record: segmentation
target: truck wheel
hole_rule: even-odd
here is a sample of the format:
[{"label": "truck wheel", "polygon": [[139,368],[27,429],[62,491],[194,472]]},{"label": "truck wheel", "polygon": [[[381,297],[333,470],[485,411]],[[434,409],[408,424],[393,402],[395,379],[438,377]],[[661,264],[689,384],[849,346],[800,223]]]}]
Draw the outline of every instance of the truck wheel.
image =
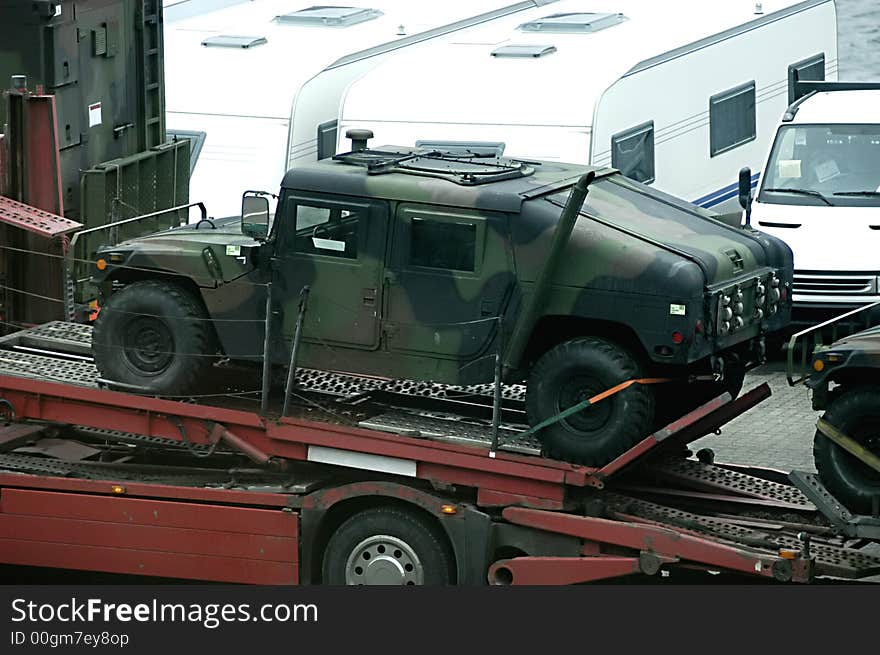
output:
[{"label": "truck wheel", "polygon": [[189,292],[177,285],[169,282],[151,280],[132,283],[113,294],[100,312],[94,326],[92,337],[92,347],[96,365],[101,376],[112,384],[117,381],[124,390],[126,385],[132,385],[152,394],[173,395],[189,393],[203,376],[214,352],[213,328],[201,303]]},{"label": "truck wheel", "polygon": [[[820,479],[833,495],[855,513],[870,513],[872,498],[880,493],[880,474],[837,445],[830,439],[817,431],[814,440],[814,460]],[[825,420],[875,454],[880,456],[880,387],[865,387],[845,392],[833,401],[823,416]]]},{"label": "truck wheel", "polygon": [[[578,338],[560,344],[543,355],[534,366],[529,377],[526,394],[526,409],[529,425],[535,425],[584,400],[627,380],[641,377],[641,371],[634,358],[619,346],[603,339],[593,338]],[[649,387],[636,384],[580,412],[542,429],[539,433],[545,452],[551,457],[585,465],[602,466],[624,452],[648,434],[654,417],[654,391]]]},{"label": "truck wheel", "polygon": [[439,528],[417,514],[392,507],[381,507],[358,512],[346,520],[334,533],[328,543],[323,560],[323,582],[333,585],[448,585],[454,582],[454,564],[451,552]]}]

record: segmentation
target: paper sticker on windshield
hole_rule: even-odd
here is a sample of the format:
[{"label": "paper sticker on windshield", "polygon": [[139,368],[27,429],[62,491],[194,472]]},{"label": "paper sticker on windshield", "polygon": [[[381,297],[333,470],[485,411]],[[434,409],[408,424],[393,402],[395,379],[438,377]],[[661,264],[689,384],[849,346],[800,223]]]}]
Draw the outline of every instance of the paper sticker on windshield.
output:
[{"label": "paper sticker on windshield", "polygon": [[822,183],[839,175],[840,171],[835,161],[833,160],[826,160],[815,167],[815,173],[819,182]]},{"label": "paper sticker on windshield", "polygon": [[330,250],[340,252],[345,252],[345,242],[336,240],[312,237],[313,246],[317,249]]},{"label": "paper sticker on windshield", "polygon": [[801,178],[801,160],[780,160],[777,165],[778,167],[778,176],[782,178]]},{"label": "paper sticker on windshield", "polygon": [[686,316],[686,305],[682,304],[670,304],[670,315],[682,316]]},{"label": "paper sticker on windshield", "polygon": [[240,256],[241,251],[241,247],[238,245],[226,245],[226,249],[225,252],[227,256]]}]

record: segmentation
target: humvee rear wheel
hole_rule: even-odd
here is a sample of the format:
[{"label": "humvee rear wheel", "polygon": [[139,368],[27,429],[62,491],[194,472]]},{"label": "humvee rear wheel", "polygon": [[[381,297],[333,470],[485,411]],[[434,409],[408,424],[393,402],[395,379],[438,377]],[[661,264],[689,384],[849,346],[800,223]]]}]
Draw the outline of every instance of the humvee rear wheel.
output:
[{"label": "humvee rear wheel", "polygon": [[130,284],[111,296],[98,315],[92,335],[92,346],[96,365],[102,378],[123,388],[134,386],[146,392],[161,395],[176,395],[190,392],[210,365],[213,352],[213,330],[202,304],[189,292],[178,285],[164,281],[143,281]]},{"label": "humvee rear wheel", "polygon": [[[534,366],[529,377],[526,394],[526,411],[530,425],[535,425],[560,413],[576,404],[629,379],[641,377],[641,370],[633,356],[616,344],[600,338],[578,338],[560,344],[543,355]],[[654,415],[654,393],[650,387],[637,384],[543,429],[538,433],[546,454],[554,458],[592,466],[602,466],[624,452],[649,433]]]},{"label": "humvee rear wheel", "polygon": [[[857,458],[846,451],[817,430],[814,440],[814,460],[820,479],[833,495],[855,513],[870,513],[872,509],[872,499],[880,493],[880,474]],[[880,456],[880,387],[866,387],[845,392],[833,401],[823,417],[829,423],[876,455]]]}]

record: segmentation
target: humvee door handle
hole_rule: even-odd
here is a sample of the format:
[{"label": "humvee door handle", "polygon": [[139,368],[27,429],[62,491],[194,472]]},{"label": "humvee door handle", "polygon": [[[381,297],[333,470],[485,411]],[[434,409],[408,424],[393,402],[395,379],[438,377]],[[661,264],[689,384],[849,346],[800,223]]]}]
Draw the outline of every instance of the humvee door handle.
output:
[{"label": "humvee door handle", "polygon": [[377,293],[377,289],[373,288],[364,288],[362,291],[362,296],[363,304],[370,307],[375,306],[376,297]]}]

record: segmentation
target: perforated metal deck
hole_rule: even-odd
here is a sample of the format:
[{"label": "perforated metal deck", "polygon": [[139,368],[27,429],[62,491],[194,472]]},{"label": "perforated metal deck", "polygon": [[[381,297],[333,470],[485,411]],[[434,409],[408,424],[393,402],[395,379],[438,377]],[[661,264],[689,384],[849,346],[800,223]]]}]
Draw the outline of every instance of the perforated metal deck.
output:
[{"label": "perforated metal deck", "polygon": [[[491,425],[470,422],[443,416],[397,412],[388,412],[358,423],[362,427],[407,436],[476,445],[487,448],[491,447]],[[534,436],[520,437],[521,431],[508,427],[499,428],[499,440],[503,442],[499,449],[531,455],[540,455],[541,449],[540,443]]]},{"label": "perforated metal deck", "polygon": [[[752,547],[774,554],[781,548],[803,549],[803,544],[794,534],[781,530],[756,530],[721,519],[697,514],[635,498],[609,493],[606,498],[613,516],[623,519],[635,517],[699,536],[721,538],[735,545]],[[823,569],[821,574],[844,578],[860,578],[880,573],[880,558],[814,537],[811,546],[812,554]]]},{"label": "perforated metal deck", "polygon": [[54,237],[81,228],[82,224],[46,211],[0,196],[0,222],[46,237]]},{"label": "perforated metal deck", "polygon": [[671,457],[647,464],[646,470],[665,480],[676,482],[694,488],[725,492],[782,504],[795,508],[813,511],[817,507],[797,488],[742,473],[722,468],[714,465],[681,458]]}]

